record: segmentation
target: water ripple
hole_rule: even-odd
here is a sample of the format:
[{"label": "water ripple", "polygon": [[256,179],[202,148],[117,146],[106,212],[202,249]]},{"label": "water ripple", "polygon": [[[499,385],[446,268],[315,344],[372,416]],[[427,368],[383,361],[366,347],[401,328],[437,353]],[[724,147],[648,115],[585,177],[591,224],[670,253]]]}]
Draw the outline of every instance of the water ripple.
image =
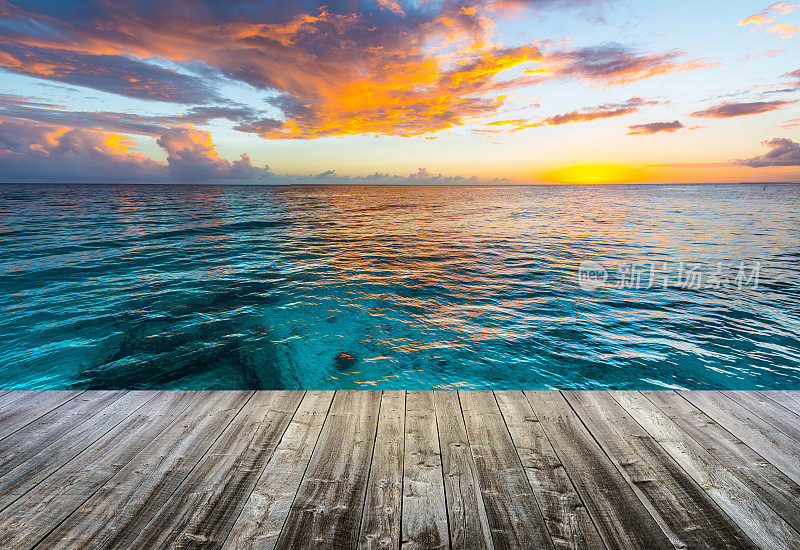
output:
[{"label": "water ripple", "polygon": [[[485,187],[110,185],[0,185],[0,355],[4,388],[373,388],[593,388],[800,388],[800,185],[597,186]],[[609,269],[632,262],[762,263],[757,288],[602,288],[590,293],[577,285],[577,268],[582,260],[598,261]]]}]

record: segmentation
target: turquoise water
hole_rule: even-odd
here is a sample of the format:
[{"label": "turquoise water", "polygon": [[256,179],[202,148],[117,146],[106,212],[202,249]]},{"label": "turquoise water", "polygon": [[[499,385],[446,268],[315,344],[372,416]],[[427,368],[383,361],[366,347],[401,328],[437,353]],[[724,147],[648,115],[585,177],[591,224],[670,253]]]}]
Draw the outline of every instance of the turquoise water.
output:
[{"label": "turquoise water", "polygon": [[[456,187],[121,185],[0,185],[0,387],[7,389],[84,388],[717,388],[800,388],[800,185],[757,185]],[[599,288],[579,284],[578,269],[583,261],[598,262],[608,278]],[[707,276],[699,286],[683,274],[699,272]],[[650,272],[649,284],[625,274]]]}]

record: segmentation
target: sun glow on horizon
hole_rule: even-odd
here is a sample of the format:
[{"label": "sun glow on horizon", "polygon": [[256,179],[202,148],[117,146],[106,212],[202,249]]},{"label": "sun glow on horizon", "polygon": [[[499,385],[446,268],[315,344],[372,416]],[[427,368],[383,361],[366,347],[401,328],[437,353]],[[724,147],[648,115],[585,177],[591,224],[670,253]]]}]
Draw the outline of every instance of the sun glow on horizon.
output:
[{"label": "sun glow on horizon", "polygon": [[651,174],[646,170],[642,168],[609,164],[586,164],[566,167],[545,172],[540,177],[547,181],[558,183],[581,184],[597,184],[630,183],[648,181],[653,179]]}]

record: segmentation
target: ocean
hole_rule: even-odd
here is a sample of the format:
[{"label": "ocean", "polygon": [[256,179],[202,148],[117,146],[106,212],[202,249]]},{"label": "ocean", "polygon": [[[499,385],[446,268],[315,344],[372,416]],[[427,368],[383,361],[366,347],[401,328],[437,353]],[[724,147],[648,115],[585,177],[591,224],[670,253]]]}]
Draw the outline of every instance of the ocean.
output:
[{"label": "ocean", "polygon": [[737,389],[800,389],[800,184],[542,186],[368,186],[84,185],[4,184],[0,186],[0,384],[1,389]]}]

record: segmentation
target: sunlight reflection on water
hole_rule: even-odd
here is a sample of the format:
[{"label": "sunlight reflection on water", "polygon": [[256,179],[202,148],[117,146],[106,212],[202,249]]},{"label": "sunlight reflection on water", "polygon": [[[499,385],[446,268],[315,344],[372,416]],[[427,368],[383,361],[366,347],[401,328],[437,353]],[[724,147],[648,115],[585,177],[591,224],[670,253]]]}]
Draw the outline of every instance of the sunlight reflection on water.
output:
[{"label": "sunlight reflection on water", "polygon": [[[3,362],[2,388],[658,388],[800,388],[800,281],[800,185],[589,186],[475,187],[108,185],[4,185],[0,187],[0,356]],[[577,286],[577,267],[585,259],[612,266],[627,262],[762,262],[761,284],[755,289],[603,289],[588,293]],[[339,354],[351,355],[354,361],[336,361]]]}]

